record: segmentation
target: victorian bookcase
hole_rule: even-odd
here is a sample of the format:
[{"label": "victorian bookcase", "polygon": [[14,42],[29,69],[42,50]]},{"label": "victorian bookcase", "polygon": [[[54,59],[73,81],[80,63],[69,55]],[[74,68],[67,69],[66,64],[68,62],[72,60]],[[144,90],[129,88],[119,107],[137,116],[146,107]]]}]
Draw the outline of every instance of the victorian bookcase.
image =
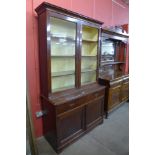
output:
[{"label": "victorian bookcase", "polygon": [[76,13],[45,2],[35,8],[38,15],[39,44],[39,54],[40,76],[41,100],[43,109],[45,113],[43,117],[43,125],[44,134],[46,138],[57,152],[59,152],[73,141],[89,131],[90,130],[97,125],[103,122],[104,108],[104,96],[105,86],[98,85],[98,75],[101,40],[101,28],[102,22],[93,19]]}]

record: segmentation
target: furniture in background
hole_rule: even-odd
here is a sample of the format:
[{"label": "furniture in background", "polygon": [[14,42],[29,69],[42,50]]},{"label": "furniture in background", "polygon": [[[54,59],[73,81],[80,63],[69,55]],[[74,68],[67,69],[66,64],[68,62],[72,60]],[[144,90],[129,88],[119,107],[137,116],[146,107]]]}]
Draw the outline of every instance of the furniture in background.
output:
[{"label": "furniture in background", "polygon": [[126,52],[128,45],[128,37],[130,37],[126,34],[123,34],[121,31],[109,30],[102,29],[101,46],[101,56],[100,60],[99,77],[99,83],[106,86],[105,98],[105,102],[104,107],[106,118],[108,117],[108,113],[123,103],[128,100],[129,95],[128,90],[129,92],[129,78],[128,73],[125,72],[126,62]]},{"label": "furniture in background", "polygon": [[40,76],[41,99],[42,103],[42,108],[44,113],[43,118],[43,131],[46,138],[56,151],[59,152],[64,148],[78,138],[99,124],[103,122],[104,108],[104,96],[105,86],[99,85],[98,82],[98,73],[101,38],[101,28],[102,22],[93,19],[73,12],[45,2],[35,8],[38,15],[39,37],[39,54]]}]

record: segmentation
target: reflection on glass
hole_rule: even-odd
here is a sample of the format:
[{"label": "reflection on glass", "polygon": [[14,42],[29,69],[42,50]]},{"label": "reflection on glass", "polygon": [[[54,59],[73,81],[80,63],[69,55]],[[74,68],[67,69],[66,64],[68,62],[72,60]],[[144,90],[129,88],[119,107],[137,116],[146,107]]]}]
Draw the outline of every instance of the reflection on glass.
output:
[{"label": "reflection on glass", "polygon": [[67,21],[60,19],[52,17],[51,18],[51,63],[52,81],[52,92],[56,92],[58,91],[67,89],[75,87],[75,48],[76,28],[76,24],[72,22]]},{"label": "reflection on glass", "polygon": [[94,70],[95,69],[96,71],[97,65],[97,57],[82,57],[81,62],[81,70],[86,69],[90,69]]},{"label": "reflection on glass", "polygon": [[93,72],[87,72],[81,73],[81,83],[82,85],[85,84],[91,83],[96,81],[96,71],[91,71]]},{"label": "reflection on glass", "polygon": [[98,29],[96,28],[91,27],[87,26],[83,26],[82,31],[82,39],[88,41],[98,41]]},{"label": "reflection on glass", "polygon": [[91,83],[96,81],[96,77],[97,61],[97,57],[98,39],[98,29],[96,28],[85,26],[83,26],[82,31],[82,51],[81,56],[82,54],[81,63],[81,82],[82,86],[84,84]]},{"label": "reflection on glass", "polygon": [[96,56],[97,54],[97,46],[98,48],[97,43],[98,42],[91,42],[93,43],[89,42],[91,43],[87,42],[83,42],[82,45],[82,56]]},{"label": "reflection on glass", "polygon": [[75,75],[68,75],[66,76],[62,76],[52,77],[52,88],[53,92],[57,92],[58,91],[67,89],[72,88],[74,88],[75,82]]},{"label": "reflection on glass", "polygon": [[51,33],[53,36],[54,37],[66,37],[70,38],[75,39],[76,35],[75,37],[76,31],[76,24],[72,22],[67,21],[52,17],[51,18],[51,25],[52,23]]},{"label": "reflection on glass", "polygon": [[55,56],[51,58],[51,71],[54,72],[59,72],[71,70],[75,71],[75,57],[66,57],[68,56],[65,57]]},{"label": "reflection on glass", "polygon": [[102,42],[102,55],[103,61],[114,61],[114,53],[115,55],[114,49],[115,51],[114,47],[114,43],[112,41],[104,40]]}]

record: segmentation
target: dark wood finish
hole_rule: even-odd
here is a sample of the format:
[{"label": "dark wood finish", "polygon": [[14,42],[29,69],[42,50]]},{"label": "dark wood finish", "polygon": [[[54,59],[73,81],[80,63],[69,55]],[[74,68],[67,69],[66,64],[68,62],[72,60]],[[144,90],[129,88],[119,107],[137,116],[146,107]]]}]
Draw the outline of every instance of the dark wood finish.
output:
[{"label": "dark wood finish", "polygon": [[[48,3],[44,2],[35,9],[38,15],[39,35],[39,57],[40,67],[41,99],[43,109],[45,113],[43,117],[43,129],[44,135],[51,145],[52,145],[56,152],[60,152],[67,146],[86,133],[99,124],[103,122],[104,108],[104,104],[105,86],[98,85],[98,73],[100,53],[101,45],[101,28],[102,22],[87,17],[73,12],[59,7]],[[52,37],[49,30],[50,24],[50,17],[53,17],[65,20],[74,22],[76,24],[75,55],[75,88],[65,90],[57,92],[52,92],[51,87],[52,86],[51,79],[51,42],[50,38]],[[97,60],[97,78],[95,82],[81,86],[81,61],[82,39],[82,27],[83,25],[96,28],[98,29],[98,37]],[[56,76],[60,76],[56,73],[52,73]],[[63,74],[67,74],[63,72],[58,74],[65,75]],[[68,40],[72,41],[70,37]]]},{"label": "dark wood finish", "polygon": [[[116,40],[119,40],[119,39],[124,40],[124,38],[127,38],[128,39],[129,38],[129,35],[125,33],[121,33],[113,30],[113,31],[109,29],[109,30],[108,29],[102,29],[102,33],[106,35],[109,35],[109,38],[116,39]],[[119,37],[117,38],[117,37]],[[119,39],[118,39],[119,38]]]},{"label": "dark wood finish", "polygon": [[121,101],[125,101],[129,99],[129,79],[128,78],[124,78],[121,90],[122,97],[121,95]]},{"label": "dark wood finish", "polygon": [[111,88],[110,87],[109,94],[109,100],[108,98],[109,102],[109,109],[111,109],[115,106],[120,103],[121,99],[120,97],[121,85],[118,85],[118,86]]},{"label": "dark wood finish", "polygon": [[99,83],[106,86],[105,98],[105,102],[104,107],[106,119],[108,117],[108,113],[112,111],[117,107],[129,99],[129,79],[128,75],[123,75],[117,78],[107,79],[105,79],[100,77],[99,79]]},{"label": "dark wood finish", "polygon": [[114,61],[104,61],[107,60],[103,58],[107,55],[101,55],[100,66],[99,84],[107,86],[106,87],[105,98],[105,102],[104,107],[106,119],[108,117],[108,113],[113,110],[117,107],[123,103],[128,100],[129,96],[129,76],[127,75],[125,75],[125,66],[126,56],[125,52],[126,44],[128,44],[128,40],[129,36],[128,34],[124,34],[113,30],[108,30],[102,29],[102,37],[106,38],[108,40],[112,41],[114,45],[115,54],[114,55]]},{"label": "dark wood finish", "polygon": [[58,115],[57,118],[57,128],[58,138],[60,142],[60,144],[63,144],[64,142],[70,140],[68,139],[72,139],[72,137],[76,134],[83,132],[84,128],[84,106],[81,106],[74,108],[68,112],[61,115]]},{"label": "dark wood finish", "polygon": [[[50,78],[49,71],[47,71],[51,68],[46,66],[49,66],[49,62],[48,57],[48,52],[44,52],[44,53],[40,50],[39,51],[39,63],[43,65],[41,65],[39,66],[41,71],[40,74],[40,86],[41,94],[44,94],[44,96],[48,97],[48,93],[50,90],[50,88],[49,88],[51,81],[50,83]],[[43,36],[41,37],[39,37],[39,49],[44,49],[46,51],[48,51],[46,37],[47,39],[47,34],[46,27],[47,17],[46,19],[47,13],[45,12],[43,13],[39,16],[38,25],[39,32],[39,36]]]},{"label": "dark wood finish", "polygon": [[[63,148],[64,148],[84,134],[86,133],[97,125],[103,122],[104,104],[104,99],[105,87],[103,86],[99,86],[98,84],[94,84],[92,85],[88,85],[84,87],[80,88],[69,94],[61,93],[52,96],[51,98],[47,99],[46,97],[42,96],[42,101],[44,106],[45,112],[46,110],[48,115],[44,116],[44,125],[45,136],[46,138],[56,151],[57,152],[61,152]],[[49,120],[53,121],[53,124],[48,124]]]},{"label": "dark wood finish", "polygon": [[93,23],[102,25],[104,23],[102,22],[97,20],[86,16],[80,14],[69,10],[63,8],[49,3],[48,2],[44,2],[38,6],[35,10],[38,14],[39,15],[41,14],[46,10],[44,9],[48,10],[46,9],[50,10],[64,14],[69,15],[75,18],[76,17],[78,19],[82,19],[86,21],[93,22]]},{"label": "dark wood finish", "polygon": [[99,120],[102,120],[103,114],[103,101],[104,101],[103,97],[96,99],[95,101],[91,102],[88,104],[87,103],[86,110],[86,127],[87,129],[91,128],[94,124],[96,122]]}]

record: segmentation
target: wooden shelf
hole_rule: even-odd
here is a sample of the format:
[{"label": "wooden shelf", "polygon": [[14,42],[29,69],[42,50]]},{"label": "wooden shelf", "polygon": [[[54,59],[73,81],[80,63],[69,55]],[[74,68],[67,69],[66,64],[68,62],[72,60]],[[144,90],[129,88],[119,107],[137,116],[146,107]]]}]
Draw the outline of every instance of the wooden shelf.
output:
[{"label": "wooden shelf", "polygon": [[51,57],[62,57],[60,58],[67,57],[75,57],[75,55],[51,55]]},{"label": "wooden shelf", "polygon": [[82,42],[91,43],[97,43],[98,41],[89,40],[83,39]]},{"label": "wooden shelf", "polygon": [[82,55],[82,57],[97,57],[97,55]]},{"label": "wooden shelf", "polygon": [[114,80],[123,76],[124,76],[124,73],[122,72],[115,72],[112,74],[107,74],[109,73],[104,74],[103,72],[103,76],[101,73],[100,78],[107,80]]},{"label": "wooden shelf", "polygon": [[74,43],[76,39],[71,36],[60,36],[56,34],[51,34],[50,36],[51,38],[56,40],[63,39],[67,41],[74,41]]},{"label": "wooden shelf", "polygon": [[82,68],[81,73],[89,72],[93,72],[97,70],[95,69],[83,69]]},{"label": "wooden shelf", "polygon": [[110,65],[111,65],[124,64],[126,62],[104,62],[106,63],[102,62],[101,61],[101,66]]},{"label": "wooden shelf", "polygon": [[73,70],[69,71],[65,71],[57,72],[52,72],[52,77],[55,77],[66,76],[75,74],[75,71]]}]

